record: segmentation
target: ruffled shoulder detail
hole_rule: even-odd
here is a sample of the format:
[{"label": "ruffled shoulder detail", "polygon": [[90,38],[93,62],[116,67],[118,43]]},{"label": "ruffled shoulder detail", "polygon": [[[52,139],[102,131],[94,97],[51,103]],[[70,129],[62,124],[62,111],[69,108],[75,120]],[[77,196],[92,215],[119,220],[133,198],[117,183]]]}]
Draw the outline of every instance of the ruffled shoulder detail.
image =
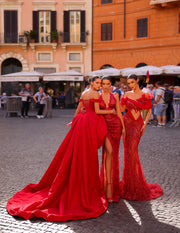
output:
[{"label": "ruffled shoulder detail", "polygon": [[147,109],[151,109],[152,105],[151,107],[151,102],[152,96],[150,94],[146,93],[144,93],[141,98],[140,97],[137,101],[139,106],[139,108],[149,110]]},{"label": "ruffled shoulder detail", "polygon": [[124,95],[121,95],[121,99],[120,104],[122,105],[126,105],[127,99],[128,98]]},{"label": "ruffled shoulder detail", "polygon": [[100,100],[98,99],[89,99],[93,102],[98,102],[99,104]]}]

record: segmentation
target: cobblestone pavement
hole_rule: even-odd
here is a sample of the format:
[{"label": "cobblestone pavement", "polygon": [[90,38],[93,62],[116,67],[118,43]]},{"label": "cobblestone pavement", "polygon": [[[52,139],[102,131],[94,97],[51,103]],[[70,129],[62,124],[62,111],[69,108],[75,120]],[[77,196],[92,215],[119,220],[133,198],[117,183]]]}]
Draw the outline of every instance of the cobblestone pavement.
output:
[{"label": "cobblestone pavement", "polygon": [[[159,183],[164,190],[164,195],[155,200],[138,202],[121,200],[117,203],[110,204],[106,213],[95,219],[64,222],[46,222],[41,219],[24,220],[18,217],[14,218],[8,214],[5,208],[7,200],[15,193],[29,183],[37,183],[44,173],[68,130],[65,125],[73,118],[74,110],[53,110],[54,117],[40,120],[35,118],[21,119],[16,117],[4,118],[0,110],[0,233],[7,233],[16,232],[21,233],[59,233],[63,232],[72,233],[147,233],[175,233],[180,232],[180,203],[179,188],[180,184],[179,180],[180,158],[180,128],[155,128],[148,126],[139,146],[140,157],[144,173],[148,183]],[[121,160],[120,172],[122,173],[123,150],[121,141],[120,152],[120,162]],[[99,152],[99,160],[101,157],[101,149]]]}]

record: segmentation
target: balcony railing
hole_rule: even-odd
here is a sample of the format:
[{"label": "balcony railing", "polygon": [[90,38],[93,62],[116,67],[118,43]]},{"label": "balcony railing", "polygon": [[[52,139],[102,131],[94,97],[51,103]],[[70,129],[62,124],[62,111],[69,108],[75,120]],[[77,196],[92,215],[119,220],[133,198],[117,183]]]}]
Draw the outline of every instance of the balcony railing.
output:
[{"label": "balcony railing", "polygon": [[85,32],[77,33],[64,32],[63,35],[59,36],[61,37],[61,41],[59,42],[64,43],[69,43],[74,44],[87,43],[87,34]]},{"label": "balcony railing", "polygon": [[0,36],[0,44],[11,44],[9,43],[15,44],[26,43],[27,41],[26,37],[22,34],[12,33],[1,33]]}]

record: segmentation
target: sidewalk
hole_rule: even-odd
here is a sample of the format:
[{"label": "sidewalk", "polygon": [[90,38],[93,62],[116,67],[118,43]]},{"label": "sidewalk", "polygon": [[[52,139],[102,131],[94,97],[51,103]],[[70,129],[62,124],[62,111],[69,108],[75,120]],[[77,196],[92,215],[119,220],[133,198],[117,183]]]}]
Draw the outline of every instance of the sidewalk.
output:
[{"label": "sidewalk", "polygon": [[[154,128],[148,125],[139,147],[140,159],[146,179],[148,183],[157,183],[164,189],[164,195],[155,200],[138,202],[121,200],[117,203],[110,204],[107,212],[101,216],[95,219],[84,220],[64,222],[46,222],[41,219],[24,220],[18,217],[14,218],[7,213],[5,208],[7,201],[13,194],[21,189],[29,183],[37,183],[43,175],[59,146],[69,129],[65,125],[72,120],[75,110],[68,109],[64,110],[54,109],[52,118],[40,119],[32,118],[26,119],[22,119],[15,117],[3,118],[0,110],[0,146],[1,150],[0,157],[0,221],[0,233],[10,233],[14,232],[23,233],[60,233],[64,232],[69,233],[176,233],[180,232],[180,202],[179,195],[180,191],[179,184],[180,156],[180,147],[179,142],[180,128]],[[120,174],[122,174],[123,152],[123,147],[121,141],[120,150]],[[101,160],[101,150],[99,150],[99,160]]]}]

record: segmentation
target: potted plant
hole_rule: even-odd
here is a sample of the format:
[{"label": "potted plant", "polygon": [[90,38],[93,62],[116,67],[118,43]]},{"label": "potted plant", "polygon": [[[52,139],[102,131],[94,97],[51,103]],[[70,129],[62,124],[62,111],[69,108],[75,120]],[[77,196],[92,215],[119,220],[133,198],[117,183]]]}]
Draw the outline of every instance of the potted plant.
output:
[{"label": "potted plant", "polygon": [[31,44],[32,43],[36,42],[35,41],[35,40],[37,33],[35,30],[30,30],[29,35]]},{"label": "potted plant", "polygon": [[29,44],[30,38],[30,31],[24,31],[24,36],[26,37],[26,41],[28,45]]},{"label": "potted plant", "polygon": [[51,30],[51,39],[53,43],[57,42],[58,38],[58,34],[57,30],[53,30],[52,32]]}]

